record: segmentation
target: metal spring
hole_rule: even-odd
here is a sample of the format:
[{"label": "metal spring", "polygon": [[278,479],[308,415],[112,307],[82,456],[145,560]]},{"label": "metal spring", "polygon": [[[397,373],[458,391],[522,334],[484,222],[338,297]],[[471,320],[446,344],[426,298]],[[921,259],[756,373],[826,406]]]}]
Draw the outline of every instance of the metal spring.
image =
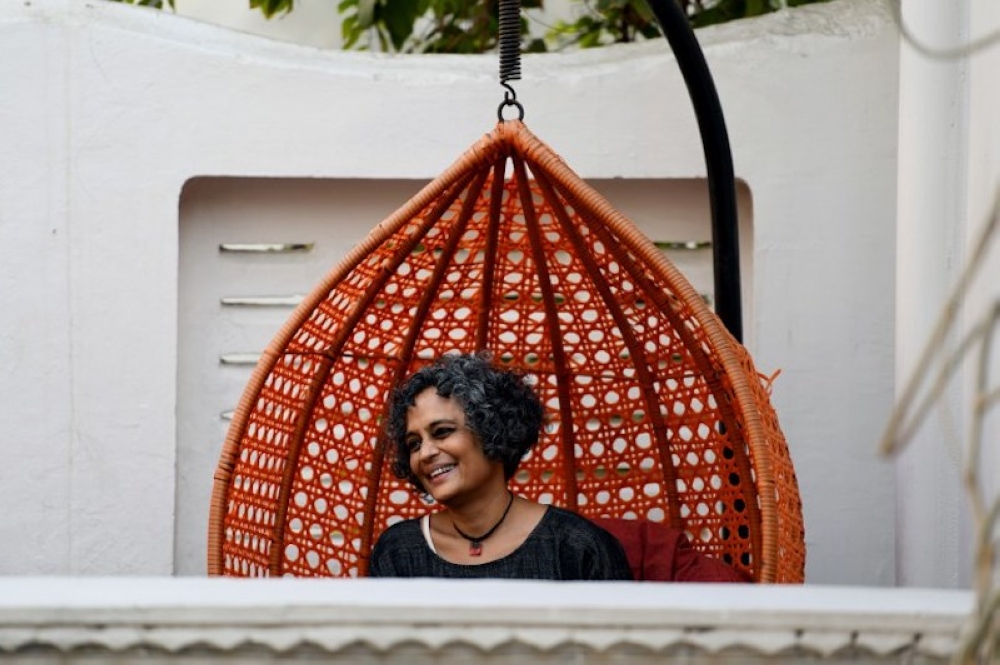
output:
[{"label": "metal spring", "polygon": [[520,61],[520,0],[500,0],[499,11],[499,40],[500,62],[500,79],[501,83],[511,80],[521,80]]}]

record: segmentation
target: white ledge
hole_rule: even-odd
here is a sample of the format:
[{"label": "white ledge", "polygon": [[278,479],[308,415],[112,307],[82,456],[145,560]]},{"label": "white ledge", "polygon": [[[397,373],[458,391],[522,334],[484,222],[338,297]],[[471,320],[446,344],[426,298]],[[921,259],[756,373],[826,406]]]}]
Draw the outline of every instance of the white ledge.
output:
[{"label": "white ledge", "polygon": [[730,653],[794,660],[798,657],[901,657],[947,658],[954,650],[974,602],[970,591],[801,586],[410,580],[251,580],[184,578],[0,578],[0,655],[27,655],[41,651],[123,654],[140,649],[176,654],[193,649],[226,658],[251,648],[290,656],[301,650],[350,659],[360,646],[385,656],[412,657],[416,647],[446,659],[449,650],[472,647],[487,653],[526,648],[534,662],[544,662],[569,648],[608,655],[635,648],[662,655],[681,649],[686,655]]}]

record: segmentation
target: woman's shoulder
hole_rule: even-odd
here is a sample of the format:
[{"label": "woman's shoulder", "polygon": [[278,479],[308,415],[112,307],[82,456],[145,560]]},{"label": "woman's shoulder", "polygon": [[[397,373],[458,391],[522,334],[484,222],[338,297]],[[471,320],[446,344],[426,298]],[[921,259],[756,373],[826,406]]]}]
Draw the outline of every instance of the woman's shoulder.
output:
[{"label": "woman's shoulder", "polygon": [[416,518],[399,521],[387,527],[378,537],[375,544],[375,549],[389,548],[424,540],[420,525],[420,518]]},{"label": "woman's shoulder", "polygon": [[610,533],[587,518],[572,511],[550,505],[543,520],[546,525],[546,529],[562,563],[563,570],[568,571],[562,579],[612,579],[623,580],[632,579],[627,557],[619,541]]},{"label": "woman's shoulder", "polygon": [[405,520],[394,523],[381,532],[370,553],[369,570],[369,575],[373,577],[383,577],[408,576],[400,572],[407,569],[408,563],[415,557],[422,556],[424,551],[428,549],[425,543],[418,518]]},{"label": "woman's shoulder", "polygon": [[573,511],[553,505],[551,505],[546,512],[546,517],[552,521],[564,526],[573,526],[586,531],[604,531],[603,529],[585,517]]},{"label": "woman's shoulder", "polygon": [[613,535],[589,519],[573,511],[553,505],[549,506],[543,521],[550,531],[564,538],[570,537],[604,543],[611,541],[617,543]]}]

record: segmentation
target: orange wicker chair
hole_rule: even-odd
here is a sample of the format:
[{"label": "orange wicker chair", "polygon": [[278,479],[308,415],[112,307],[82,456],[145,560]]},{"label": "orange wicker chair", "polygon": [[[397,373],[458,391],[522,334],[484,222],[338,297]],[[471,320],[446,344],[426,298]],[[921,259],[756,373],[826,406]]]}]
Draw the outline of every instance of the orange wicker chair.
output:
[{"label": "orange wicker chair", "polygon": [[421,515],[429,507],[393,474],[379,443],[380,415],[392,386],[419,366],[444,353],[489,349],[498,363],[533,374],[552,421],[512,481],[515,491],[539,502],[559,504],[595,518],[645,519],[683,529],[697,550],[728,562],[757,582],[802,582],[805,551],[801,508],[794,470],[765,385],[748,355],[662,253],[519,121],[502,122],[446,171],[380,225],[313,289],[265,351],[236,409],[215,478],[209,530],[209,574],[243,576],[362,576],[373,541],[392,521]]}]

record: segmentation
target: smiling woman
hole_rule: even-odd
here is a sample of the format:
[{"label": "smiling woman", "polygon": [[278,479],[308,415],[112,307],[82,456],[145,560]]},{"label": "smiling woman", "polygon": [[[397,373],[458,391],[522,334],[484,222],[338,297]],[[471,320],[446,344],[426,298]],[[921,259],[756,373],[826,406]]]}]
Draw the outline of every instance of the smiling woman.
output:
[{"label": "smiling woman", "polygon": [[369,575],[389,577],[482,577],[566,580],[628,580],[632,577],[624,549],[610,533],[574,513],[518,497],[507,487],[523,457],[537,443],[544,416],[540,401],[521,375],[493,368],[484,355],[449,355],[409,377],[394,394],[389,408],[386,441],[397,477],[409,480],[417,491],[432,498],[443,510],[394,524],[381,535],[372,552]]}]

